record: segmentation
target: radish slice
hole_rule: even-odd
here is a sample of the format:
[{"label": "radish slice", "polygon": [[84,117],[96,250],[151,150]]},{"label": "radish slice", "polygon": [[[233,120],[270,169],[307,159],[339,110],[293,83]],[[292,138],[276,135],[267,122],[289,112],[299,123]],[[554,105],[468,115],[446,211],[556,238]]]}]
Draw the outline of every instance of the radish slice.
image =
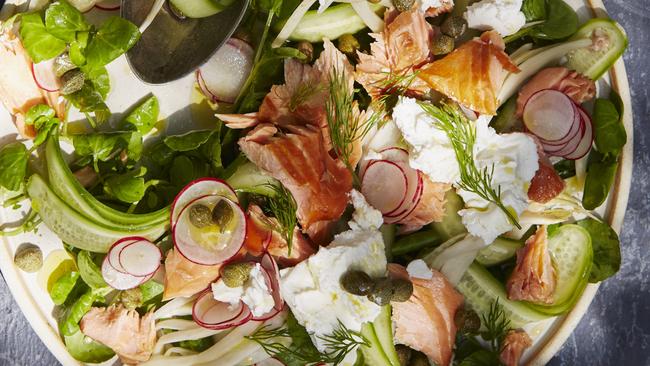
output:
[{"label": "radish slice", "polygon": [[384,215],[387,219],[390,218],[398,218],[403,217],[405,213],[411,211],[412,206],[411,206],[414,202],[418,200],[421,193],[420,181],[421,179],[419,171],[410,167],[407,163],[397,163],[402,167],[406,174],[407,180],[407,184],[408,190],[406,194],[406,198],[400,207],[393,211],[389,212]]},{"label": "radish slice", "polygon": [[264,269],[269,276],[271,295],[273,296],[275,304],[274,307],[277,311],[281,311],[284,307],[284,301],[281,296],[280,289],[280,279],[279,268],[276,261],[269,253],[265,253],[262,257],[260,263],[261,267]]},{"label": "radish slice", "polygon": [[286,366],[284,363],[279,360],[275,358],[269,358],[257,363],[256,362],[256,366]]},{"label": "radish slice", "polygon": [[235,192],[225,181],[214,178],[203,178],[191,182],[181,190],[172,203],[171,222],[171,227],[174,227],[182,209],[190,202],[200,197],[208,195],[219,195],[227,198],[235,202],[239,202]]},{"label": "radish slice", "polygon": [[581,140],[577,148],[571,153],[564,155],[565,158],[571,160],[576,160],[581,158],[587,154],[590,150],[592,146],[593,142],[593,128],[591,119],[587,113],[583,109],[579,108],[579,111],[584,121],[585,129],[584,135]]},{"label": "radish slice", "polygon": [[546,140],[541,138],[539,139],[543,144],[551,146],[561,146],[565,145],[575,138],[575,136],[582,133],[584,128],[582,119],[577,107],[574,102],[573,106],[575,110],[574,117],[575,117],[572,122],[570,130],[565,137],[559,140]]},{"label": "radish slice", "polygon": [[107,259],[110,265],[117,271],[122,273],[129,274],[127,270],[122,267],[120,263],[119,256],[121,250],[132,243],[142,240],[147,240],[140,237],[128,237],[119,240],[111,246],[109,250],[107,255]]},{"label": "radish slice", "polygon": [[219,101],[229,103],[233,103],[239,94],[252,68],[253,64],[254,50],[249,44],[236,38],[230,38],[197,72],[197,80],[201,86],[201,79],[207,92],[206,96],[215,102]]},{"label": "radish slice", "polygon": [[48,92],[55,92],[59,90],[62,86],[61,81],[56,75],[54,68],[55,58],[43,61],[39,63],[32,64],[32,73],[34,80],[38,86],[40,88]]},{"label": "radish slice", "polygon": [[537,136],[547,141],[559,141],[566,137],[570,132],[576,120],[576,111],[573,101],[565,94],[556,90],[546,89],[535,93],[527,102],[524,108],[523,119],[525,125],[528,130]]},{"label": "radish slice", "polygon": [[192,316],[195,322],[202,327],[215,330],[228,329],[241,325],[249,321],[252,316],[250,309],[242,302],[234,306],[228,303],[218,301],[214,299],[211,290],[207,289],[199,296],[193,305]]},{"label": "radish slice", "polygon": [[128,244],[119,251],[119,264],[126,272],[132,275],[141,277],[151,275],[156,272],[160,265],[162,254],[159,248],[154,244],[146,240],[140,240]]},{"label": "radish slice", "polygon": [[[200,197],[188,203],[181,212],[172,233],[174,243],[179,253],[192,262],[203,265],[214,265],[222,263],[230,259],[236,255],[243,245],[245,237],[247,224],[244,212],[238,204],[227,198],[219,195],[214,194]],[[233,214],[232,223],[225,228],[220,228],[215,225],[210,225],[204,228],[196,228],[190,221],[189,214],[191,205],[200,204],[207,206],[211,210],[221,201],[226,202],[232,209]]]},{"label": "radish slice", "polygon": [[402,204],[406,198],[408,187],[407,176],[403,169],[397,164],[391,161],[385,160],[375,160],[369,164],[366,170],[361,183],[361,192],[367,198],[368,203],[384,214],[397,210]]},{"label": "radish slice", "polygon": [[413,185],[416,189],[412,199],[406,202],[403,206],[404,210],[400,212],[397,216],[391,217],[386,217],[384,221],[388,224],[398,223],[402,220],[409,216],[417,207],[423,195],[424,185],[422,174],[420,171],[416,171],[417,175],[417,179]]},{"label": "radish slice", "polygon": [[216,95],[212,94],[209,89],[208,89],[202,76],[199,70],[197,70],[196,73],[197,83],[202,94],[209,99],[209,101],[213,103],[217,103],[218,99]]},{"label": "radish slice", "polygon": [[397,162],[408,163],[409,155],[408,151],[402,148],[398,147],[391,147],[381,150],[380,152],[383,158],[390,161]]},{"label": "radish slice", "polygon": [[580,129],[579,133],[574,136],[569,142],[562,146],[558,146],[546,145],[542,143],[545,151],[554,156],[562,156],[573,153],[576,150],[585,134],[586,130],[586,126],[584,121],[581,121],[580,125]]},{"label": "radish slice", "polygon": [[95,7],[101,10],[108,11],[115,11],[120,9],[121,5],[121,1],[119,0],[104,0],[97,4],[95,4]]},{"label": "radish slice", "polygon": [[102,264],[101,268],[102,276],[106,283],[111,287],[117,290],[126,290],[134,288],[147,281],[151,278],[151,276],[139,277],[126,273],[122,273],[117,270],[109,263],[108,258],[110,256],[106,256]]}]

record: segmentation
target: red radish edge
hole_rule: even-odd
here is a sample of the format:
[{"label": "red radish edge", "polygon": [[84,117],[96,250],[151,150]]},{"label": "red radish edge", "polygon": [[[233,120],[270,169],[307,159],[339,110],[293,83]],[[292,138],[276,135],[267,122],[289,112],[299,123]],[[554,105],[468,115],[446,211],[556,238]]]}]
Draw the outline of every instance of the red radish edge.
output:
[{"label": "red radish edge", "polygon": [[581,129],[583,129],[583,121],[576,105],[574,102],[573,107],[575,110],[574,119],[571,126],[569,131],[565,137],[559,140],[546,140],[542,138],[539,138],[542,143],[546,145],[559,147],[563,146],[567,144],[579,133],[581,133]]},{"label": "red radish edge", "polygon": [[[232,103],[236,100],[236,95],[230,95],[231,91],[227,91],[221,90],[223,93],[218,92],[214,90],[216,84],[212,85],[212,90],[210,87],[211,80],[205,78],[212,74],[208,73],[204,76],[202,70],[219,54],[215,53],[208,61],[197,70],[197,81],[202,92],[215,103],[220,101],[227,103]],[[235,52],[239,53],[242,60],[250,60],[252,69],[252,59],[254,56],[254,49],[247,42],[237,38],[232,37],[227,40],[221,50],[224,52]],[[244,82],[247,76],[246,74],[242,80],[238,80],[237,82]],[[225,47],[232,47],[231,51],[227,51]]]},{"label": "red radish edge", "polygon": [[106,256],[102,263],[101,270],[102,276],[105,282],[111,287],[117,290],[126,290],[131,289],[137,287],[151,279],[155,273],[148,276],[143,277],[139,277],[117,271],[108,261],[108,256]]},{"label": "red radish edge", "polygon": [[[54,58],[52,59],[43,61],[39,63],[32,63],[31,68],[33,78],[38,87],[43,90],[49,92],[57,92],[60,88],[60,80],[55,76],[53,68]],[[44,68],[50,68],[50,70],[42,70],[54,78],[53,80],[43,80],[43,75],[38,71]],[[47,82],[55,83],[57,85],[53,85]],[[41,76],[39,79],[39,75]]]},{"label": "red radish edge", "polygon": [[236,256],[244,245],[245,237],[246,239],[247,222],[245,213],[238,203],[233,201],[226,197],[222,196],[218,194],[209,194],[198,197],[186,204],[179,215],[179,217],[183,215],[184,210],[197,201],[209,197],[218,197],[227,200],[239,210],[243,218],[242,223],[243,227],[241,237],[242,235],[241,241],[238,245],[236,251],[229,257],[223,260],[217,262],[211,263],[203,263],[191,258],[187,255],[183,251],[179,246],[176,237],[177,237],[176,232],[177,227],[175,224],[172,228],[172,238],[174,245],[178,252],[180,254],[185,258],[193,263],[201,265],[206,265],[210,266],[219,264],[224,263]]},{"label": "red radish edge", "polygon": [[269,279],[271,287],[271,295],[273,296],[275,304],[275,309],[279,311],[283,310],[284,305],[284,301],[281,296],[280,289],[280,281],[279,268],[276,261],[274,259],[269,253],[265,253],[262,257],[260,261],[261,267],[265,269],[270,278]]},{"label": "red radish edge", "polygon": [[208,89],[202,76],[200,70],[196,70],[195,75],[196,75],[197,83],[202,94],[210,100],[210,102],[215,103],[219,102],[219,100],[216,95],[212,94],[209,89]]},{"label": "red radish edge", "polygon": [[[126,274],[130,274],[123,268],[122,268],[119,262],[119,254],[123,248],[123,247],[135,242],[142,240],[147,240],[146,238],[134,236],[135,237],[126,237],[121,239],[117,241],[110,247],[108,252],[106,256],[111,267],[119,272]],[[113,254],[117,255],[113,258]]]},{"label": "red radish edge", "polygon": [[275,357],[271,357],[267,359],[266,359],[255,364],[255,366],[286,366],[285,364],[276,358]]},{"label": "red radish edge", "polygon": [[[218,185],[227,187],[232,194],[232,198],[225,196],[224,197],[228,198],[232,201],[236,203],[238,202],[237,195],[234,189],[225,181],[221,179],[215,178],[200,178],[189,183],[177,194],[173,201],[171,205],[170,223],[172,230],[175,225],[177,218],[181,215],[179,210],[179,215],[175,215],[177,205],[182,197],[186,193],[194,186],[201,183],[206,182],[213,182]],[[192,201],[201,196],[205,196],[209,195],[216,194],[215,192],[203,192],[191,198],[184,203],[183,207],[180,208],[180,210],[184,209],[188,202]]]},{"label": "red radish edge", "polygon": [[110,0],[106,0],[94,5],[95,8],[106,11],[115,11],[120,9],[121,5],[119,1],[112,1],[113,5],[102,5],[102,3],[106,3],[110,4],[111,2]]},{"label": "red radish edge", "polygon": [[[147,240],[141,240],[135,241],[127,244],[119,251],[118,258],[119,264],[121,268],[125,270],[130,274],[137,277],[144,277],[152,275],[157,271],[160,266],[160,261],[162,258],[162,253],[159,247],[153,243]],[[125,255],[129,255],[124,253],[124,251],[129,248],[137,244],[140,244],[143,243],[157,250],[158,256],[156,268],[151,271],[143,274],[135,273],[132,271],[127,270],[123,263],[122,256]]]},{"label": "red radish edge", "polygon": [[[526,103],[523,116],[524,124],[529,131],[546,141],[559,141],[565,138],[570,133],[572,125],[565,127],[564,120],[576,123],[576,115],[577,111],[574,107],[574,103],[572,99],[562,92],[552,89],[545,89],[537,92],[530,97]],[[552,98],[561,98],[566,105],[559,105],[556,99],[552,109],[541,111],[537,108],[543,107],[547,105],[536,106],[535,104],[544,102],[551,103],[545,99]],[[528,116],[536,111],[535,114],[542,113],[547,117],[546,122],[550,120],[555,121],[554,126],[548,123],[541,123],[533,118]],[[550,132],[552,131],[561,132],[559,137],[553,138],[547,134],[542,137],[542,131]],[[560,116],[554,116],[557,118],[552,118],[551,112],[562,114]],[[565,128],[567,131],[559,130],[559,127]],[[540,98],[545,98],[540,102]],[[570,117],[568,114],[570,108]]]},{"label": "red radish edge", "polygon": [[575,160],[579,159],[583,157],[591,150],[593,142],[593,126],[592,121],[589,115],[579,106],[578,106],[581,116],[585,121],[585,132],[577,148],[572,152],[564,156],[567,159],[571,160]]},{"label": "red radish edge", "polygon": [[[247,322],[251,319],[252,315],[248,306],[241,302],[240,301],[239,311],[233,311],[236,315],[216,322],[212,322],[204,318],[206,314],[216,306],[223,306],[230,307],[230,304],[218,301],[213,298],[211,289],[209,288],[201,293],[196,299],[192,309],[192,316],[195,322],[202,327],[209,329],[216,330],[227,329],[241,325]],[[214,302],[208,309],[200,313],[198,311],[202,309],[197,309],[205,299],[206,300]]]},{"label": "red radish edge", "polygon": [[[368,199],[370,204],[377,208],[383,214],[388,214],[399,209],[407,198],[408,188],[408,181],[406,173],[400,165],[389,160],[373,160],[366,167],[361,183],[361,191]],[[378,207],[383,205],[379,205],[379,197],[374,197],[373,190],[364,189],[364,187],[368,187],[371,183],[367,181],[373,179],[377,181],[377,177],[368,175],[372,168],[380,169],[380,165],[386,165],[392,169],[397,169],[401,175],[403,182],[403,188],[399,196],[391,200],[389,207]],[[387,179],[384,181],[391,182],[388,184],[397,184],[396,180],[400,180],[397,178],[392,179]],[[381,195],[386,193],[385,192],[375,192]],[[384,175],[389,173],[384,172]]]}]

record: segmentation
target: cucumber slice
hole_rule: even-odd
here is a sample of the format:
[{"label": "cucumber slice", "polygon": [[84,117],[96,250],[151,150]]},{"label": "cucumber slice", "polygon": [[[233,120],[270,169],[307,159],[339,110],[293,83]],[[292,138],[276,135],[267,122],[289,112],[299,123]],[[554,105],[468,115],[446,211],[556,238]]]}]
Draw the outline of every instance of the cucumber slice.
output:
[{"label": "cucumber slice", "polygon": [[606,41],[601,46],[597,47],[592,46],[580,48],[570,51],[567,55],[568,60],[566,66],[581,73],[594,80],[599,79],[616,61],[623,53],[629,43],[626,35],[620,26],[615,21],[608,19],[597,18],[590,20],[583,25],[570,40],[602,38]]},{"label": "cucumber slice", "polygon": [[435,222],[430,225],[433,230],[438,233],[443,242],[460,234],[467,233],[467,231],[458,212],[459,211],[464,208],[464,203],[461,197],[452,189],[445,194],[446,205],[445,203],[445,213],[441,222]]},{"label": "cucumber slice", "polygon": [[368,342],[370,346],[361,346],[360,349],[366,365],[381,366],[394,366],[386,355],[379,340],[373,323],[364,323],[362,326],[361,333]]},{"label": "cucumber slice", "polygon": [[246,162],[238,167],[234,173],[226,180],[231,187],[237,191],[252,193],[268,196],[273,196],[276,192],[273,188],[269,187],[269,184],[274,185],[279,185],[278,181],[270,176],[263,173],[256,165],[251,162]]},{"label": "cucumber slice", "polygon": [[117,240],[127,236],[141,236],[153,242],[167,231],[166,223],[162,223],[157,226],[138,231],[127,231],[115,230],[114,228],[93,222],[76,211],[69,206],[51,190],[40,175],[35,174],[30,177],[26,187],[27,192],[32,202],[32,207],[39,215],[48,228],[58,235],[63,242],[78,248],[94,252],[106,253],[111,245]]},{"label": "cucumber slice", "polygon": [[136,231],[159,226],[169,221],[169,207],[151,213],[143,214],[128,214],[114,209],[101,203],[82,186],[73,175],[63,157],[59,144],[58,134],[54,134],[48,138],[45,150],[49,180],[53,191],[65,202],[82,215],[94,222],[125,231]]},{"label": "cucumber slice", "polygon": [[476,261],[482,265],[487,267],[499,264],[513,257],[519,248],[523,247],[523,242],[516,240],[498,237],[492,244],[480,250],[477,256]]},{"label": "cucumber slice", "polygon": [[470,304],[473,310],[477,312],[480,316],[487,316],[490,310],[491,305],[498,299],[499,303],[503,309],[513,328],[518,328],[526,324],[546,319],[551,316],[540,312],[523,302],[508,300],[504,285],[496,279],[483,267],[479,264],[475,262],[469,268],[457,286],[457,288],[464,296],[466,302]]},{"label": "cucumber slice", "polygon": [[554,315],[563,313],[572,307],[582,293],[588,282],[593,260],[593,253],[590,234],[580,226],[572,224],[562,226],[548,238],[548,249],[552,257],[557,276],[556,290],[553,297],[555,301],[550,305],[531,304],[536,310]]},{"label": "cucumber slice", "polygon": [[233,0],[225,0],[221,1],[211,0],[170,0],[170,3],[185,16],[191,18],[202,18],[217,14],[232,4]]},{"label": "cucumber slice", "polygon": [[392,308],[390,305],[382,306],[381,312],[373,323],[375,333],[387,358],[393,366],[400,366],[400,362],[394,344],[394,333],[391,315],[392,315]]},{"label": "cucumber slice", "polygon": [[[290,35],[289,39],[296,41],[321,42],[325,38],[332,40],[336,39],[345,34],[353,34],[365,28],[366,24],[357,14],[350,4],[339,4],[341,5],[331,6],[322,13],[318,13],[317,10],[311,10],[307,12]],[[371,10],[378,12],[385,8],[378,4],[370,4]],[[280,31],[286,21],[281,21],[276,24],[275,28],[276,32]]]},{"label": "cucumber slice", "polygon": [[518,95],[512,95],[499,109],[497,114],[490,123],[490,126],[494,128],[499,133],[506,133],[523,130],[523,122],[515,116],[517,107],[517,101]]}]

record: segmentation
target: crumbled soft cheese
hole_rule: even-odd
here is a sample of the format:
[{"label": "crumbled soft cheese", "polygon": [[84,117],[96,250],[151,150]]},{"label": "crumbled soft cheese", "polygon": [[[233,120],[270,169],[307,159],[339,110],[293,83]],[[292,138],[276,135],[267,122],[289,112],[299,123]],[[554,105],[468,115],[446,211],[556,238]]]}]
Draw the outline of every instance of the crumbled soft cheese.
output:
[{"label": "crumbled soft cheese", "polygon": [[420,3],[420,10],[423,12],[427,12],[428,9],[433,8],[439,8],[443,6],[443,4],[441,0],[421,0]]},{"label": "crumbled soft cheese", "polygon": [[274,300],[267,285],[265,276],[259,263],[254,265],[250,272],[249,279],[243,286],[235,287],[228,287],[221,279],[212,284],[213,297],[218,301],[227,302],[232,305],[236,305],[243,301],[250,309],[253,315],[258,317],[270,312],[274,305]]},{"label": "crumbled soft cheese", "polygon": [[469,6],[464,15],[470,28],[481,30],[495,30],[503,36],[507,36],[515,33],[521,29],[525,24],[526,20],[525,16],[521,10],[523,0],[483,0]]},{"label": "crumbled soft cheese", "polygon": [[426,263],[421,259],[417,259],[410,262],[406,269],[410,277],[424,279],[429,280],[433,278],[433,273]]},{"label": "crumbled soft cheese", "polygon": [[455,153],[445,132],[435,127],[435,122],[417,103],[415,99],[402,97],[394,108],[392,116],[404,139],[409,144],[409,166],[420,170],[429,176],[434,182],[449,183],[457,182],[459,175],[459,171]]},{"label": "crumbled soft cheese", "polygon": [[[481,115],[476,122],[476,143],[474,148],[475,162],[479,170],[494,167],[492,183],[493,188],[500,187],[501,195],[501,202],[518,216],[528,207],[527,191],[531,180],[534,176],[539,167],[536,143],[528,135],[521,133],[497,134],[495,130],[488,126],[491,116]],[[487,201],[472,192],[458,189],[458,193],[464,200],[466,208],[458,212],[470,234],[480,237],[487,244],[491,244],[500,234],[512,230],[513,226],[504,212],[493,203]]]},{"label": "crumbled soft cheese", "polygon": [[[361,270],[373,277],[385,276],[387,262],[382,236],[377,228],[381,223],[381,214],[369,205],[359,192],[351,191],[351,197],[355,212],[349,224],[352,229],[337,235],[329,246],[320,248],[317,253],[294,267],[281,270],[281,294],[299,323],[305,327],[317,348],[323,352],[327,351],[326,344],[320,337],[332,334],[338,327],[339,320],[349,329],[359,331],[363,323],[372,321],[379,315],[380,307],[366,298],[348,293],[340,285],[340,277],[351,268]],[[343,364],[353,364],[357,353],[352,351]]]}]

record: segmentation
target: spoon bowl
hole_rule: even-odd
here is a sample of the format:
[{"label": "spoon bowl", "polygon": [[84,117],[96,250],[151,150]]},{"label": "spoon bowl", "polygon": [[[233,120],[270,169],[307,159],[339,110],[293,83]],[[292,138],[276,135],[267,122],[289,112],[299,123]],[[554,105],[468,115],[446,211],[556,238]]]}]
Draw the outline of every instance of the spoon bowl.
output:
[{"label": "spoon bowl", "polygon": [[[176,80],[194,71],[209,59],[231,36],[240,23],[247,8],[249,0],[235,0],[231,6],[221,12],[209,17],[196,19],[180,17],[174,13],[166,2],[149,26],[143,32],[140,40],[127,54],[127,59],[131,68],[136,76],[144,82],[151,84],[162,84]],[[155,0],[122,0],[121,11],[121,16],[137,25],[144,23],[154,5]]]}]

